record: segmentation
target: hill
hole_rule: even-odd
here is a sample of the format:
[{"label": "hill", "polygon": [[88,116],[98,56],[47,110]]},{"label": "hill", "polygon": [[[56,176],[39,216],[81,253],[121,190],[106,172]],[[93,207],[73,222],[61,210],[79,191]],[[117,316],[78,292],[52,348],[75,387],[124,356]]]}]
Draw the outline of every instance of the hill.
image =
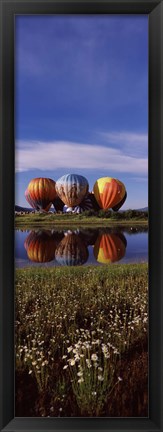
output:
[{"label": "hill", "polygon": [[35,210],[31,208],[20,207],[22,206],[15,205],[15,211],[18,212],[30,212]]},{"label": "hill", "polygon": [[143,207],[145,208],[138,209],[138,211],[144,211],[144,212],[148,211],[148,207]]}]

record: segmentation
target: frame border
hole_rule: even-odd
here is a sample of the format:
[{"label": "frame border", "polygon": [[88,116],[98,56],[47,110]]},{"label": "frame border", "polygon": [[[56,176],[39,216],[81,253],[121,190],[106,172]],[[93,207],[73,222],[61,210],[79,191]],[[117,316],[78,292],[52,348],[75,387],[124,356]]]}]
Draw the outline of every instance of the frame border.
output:
[{"label": "frame border", "polygon": [[[0,161],[1,165],[0,174],[0,274],[1,281],[0,300],[0,350],[1,356],[0,379],[0,431],[5,432],[28,431],[32,432],[50,430],[61,432],[66,431],[112,431],[159,432],[163,431],[163,340],[162,336],[163,322],[162,287],[163,275],[161,269],[163,258],[163,198],[163,153],[161,143],[163,143],[163,0],[101,0],[85,0],[81,1],[77,0],[0,0],[0,50],[1,54],[0,71],[0,119],[1,123],[0,134]],[[14,292],[13,288],[14,272],[14,146],[14,18],[16,14],[64,14],[148,14],[149,26],[149,105],[148,109],[149,123],[149,214],[149,312],[150,319],[149,334],[150,341],[149,350],[149,418],[29,418],[14,418]]]}]

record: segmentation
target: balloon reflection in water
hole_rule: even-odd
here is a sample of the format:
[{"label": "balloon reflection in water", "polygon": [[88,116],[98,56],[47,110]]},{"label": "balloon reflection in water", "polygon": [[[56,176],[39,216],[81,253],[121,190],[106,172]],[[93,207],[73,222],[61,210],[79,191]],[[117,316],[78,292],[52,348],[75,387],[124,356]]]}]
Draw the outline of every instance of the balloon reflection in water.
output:
[{"label": "balloon reflection in water", "polygon": [[61,241],[56,249],[55,256],[57,262],[61,265],[71,266],[80,265],[84,264],[88,259],[89,254],[88,251],[87,247],[82,240],[79,235],[73,232],[69,231],[65,234],[65,235],[62,241]]},{"label": "balloon reflection in water", "polygon": [[125,236],[121,233],[112,233],[108,234],[100,234],[96,241],[94,248],[94,255],[96,259],[99,263],[112,263],[121,260],[125,255],[126,248],[127,242]]},{"label": "balloon reflection in water", "polygon": [[28,257],[31,261],[39,263],[42,263],[49,262],[55,259],[56,240],[53,234],[52,235],[50,231],[31,231],[25,241],[24,246],[27,252]]},{"label": "balloon reflection in water", "polygon": [[79,232],[80,237],[87,247],[88,246],[94,246],[95,243],[98,237],[99,231],[98,229],[94,228],[93,229],[89,228],[85,228],[83,229],[81,228]]}]

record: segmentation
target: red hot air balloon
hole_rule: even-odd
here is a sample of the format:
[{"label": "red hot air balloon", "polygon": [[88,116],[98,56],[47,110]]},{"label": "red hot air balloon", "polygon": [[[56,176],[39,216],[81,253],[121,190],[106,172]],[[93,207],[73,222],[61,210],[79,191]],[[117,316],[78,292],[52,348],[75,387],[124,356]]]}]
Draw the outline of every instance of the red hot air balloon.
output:
[{"label": "red hot air balloon", "polygon": [[123,199],[125,195],[126,191],[124,184],[120,181],[116,179],[108,177],[104,177],[99,179],[95,182],[93,189],[94,195],[97,201],[101,209],[108,210],[109,208],[113,208],[119,204]]},{"label": "red hot air balloon", "polygon": [[25,197],[28,202],[34,209],[47,211],[50,209],[51,205],[54,200],[56,196],[55,182],[51,179],[47,178],[41,178],[35,178],[31,180],[25,192]]}]

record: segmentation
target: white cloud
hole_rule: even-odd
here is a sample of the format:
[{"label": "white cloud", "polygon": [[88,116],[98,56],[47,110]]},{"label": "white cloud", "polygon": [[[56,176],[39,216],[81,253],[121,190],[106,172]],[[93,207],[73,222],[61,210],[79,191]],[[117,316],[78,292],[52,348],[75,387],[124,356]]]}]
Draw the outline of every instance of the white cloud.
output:
[{"label": "white cloud", "polygon": [[44,142],[38,141],[19,141],[17,144],[16,159],[16,172],[22,172],[37,169],[45,171],[55,170],[59,168],[64,168],[67,172],[71,170],[75,171],[81,169],[93,170],[98,169],[109,171],[117,171],[125,173],[132,173],[138,175],[146,175],[148,170],[148,160],[144,157],[135,157],[117,148],[107,147],[103,145],[94,145],[63,141]]},{"label": "white cloud", "polygon": [[113,132],[103,133],[103,134],[108,140],[109,141],[116,144],[125,143],[125,142],[131,144],[135,143],[134,144],[138,143],[146,146],[148,141],[148,137],[147,134],[143,133],[144,134],[137,133],[133,133],[122,131],[124,132]]},{"label": "white cloud", "polygon": [[148,134],[146,133],[134,133],[128,132],[122,131],[124,132],[104,132],[100,133],[104,140],[106,142],[112,146],[112,145],[116,146],[120,146],[123,151],[129,155],[136,156],[147,156],[148,152]]}]

